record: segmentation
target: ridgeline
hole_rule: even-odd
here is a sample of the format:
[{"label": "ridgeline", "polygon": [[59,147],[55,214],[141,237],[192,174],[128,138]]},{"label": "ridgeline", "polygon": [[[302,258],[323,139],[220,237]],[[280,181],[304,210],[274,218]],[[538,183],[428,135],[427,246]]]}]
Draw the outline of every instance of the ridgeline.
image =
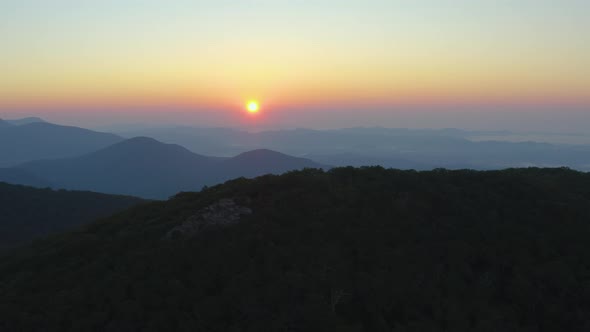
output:
[{"label": "ridgeline", "polygon": [[57,235],[0,258],[0,331],[414,331],[581,331],[590,329],[590,175],[566,169],[513,169],[501,171],[404,171],[373,168],[337,168],[326,172],[312,169],[250,179],[238,179],[195,193],[180,193],[168,201],[145,204],[71,232]]}]

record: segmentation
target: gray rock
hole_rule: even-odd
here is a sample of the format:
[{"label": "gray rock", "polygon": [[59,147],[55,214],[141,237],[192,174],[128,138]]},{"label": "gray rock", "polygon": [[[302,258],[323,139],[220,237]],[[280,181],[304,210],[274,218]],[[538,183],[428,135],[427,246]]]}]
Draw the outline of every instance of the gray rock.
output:
[{"label": "gray rock", "polygon": [[242,215],[248,215],[253,212],[250,208],[237,205],[233,199],[222,199],[217,202],[200,210],[196,213],[188,218],[181,224],[171,229],[164,237],[168,239],[175,238],[183,238],[193,236],[211,227],[223,227],[238,223]]}]

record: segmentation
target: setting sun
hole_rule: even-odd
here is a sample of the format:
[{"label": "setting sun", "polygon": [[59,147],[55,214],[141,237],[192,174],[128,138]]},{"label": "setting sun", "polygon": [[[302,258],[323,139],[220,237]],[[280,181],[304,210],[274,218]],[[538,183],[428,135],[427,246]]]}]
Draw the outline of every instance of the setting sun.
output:
[{"label": "setting sun", "polygon": [[253,100],[248,102],[246,107],[248,112],[251,113],[257,113],[259,110],[259,104],[258,102]]}]

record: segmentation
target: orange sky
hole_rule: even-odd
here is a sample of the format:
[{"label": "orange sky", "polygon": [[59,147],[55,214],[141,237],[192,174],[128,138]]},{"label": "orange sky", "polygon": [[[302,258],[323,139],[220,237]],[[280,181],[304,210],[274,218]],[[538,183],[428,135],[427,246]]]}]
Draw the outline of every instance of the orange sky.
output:
[{"label": "orange sky", "polygon": [[362,107],[395,107],[408,104],[435,105],[464,103],[477,104],[537,104],[590,105],[590,10],[588,2],[573,0],[471,1],[429,0],[305,1],[223,0],[209,3],[189,1],[122,1],[107,0],[99,2],[58,0],[49,4],[29,0],[1,2],[0,7],[0,73],[0,111],[12,109],[95,109],[116,110],[128,107],[175,107],[233,112],[250,99],[259,99],[266,110]]}]

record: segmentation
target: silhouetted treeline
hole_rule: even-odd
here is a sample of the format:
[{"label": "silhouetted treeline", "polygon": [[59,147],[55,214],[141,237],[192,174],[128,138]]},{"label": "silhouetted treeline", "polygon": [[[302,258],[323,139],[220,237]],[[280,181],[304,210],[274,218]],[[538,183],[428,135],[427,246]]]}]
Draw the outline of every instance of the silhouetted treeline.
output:
[{"label": "silhouetted treeline", "polygon": [[69,228],[103,218],[143,202],[143,200],[134,197],[109,195],[90,192],[43,189],[7,184],[0,181],[0,249],[31,241],[37,237],[65,230]]},{"label": "silhouetted treeline", "polygon": [[[79,230],[43,241],[0,260],[0,331],[482,331],[590,331],[590,175],[565,169],[516,169],[490,172],[437,170],[425,172],[389,170],[377,168],[339,168],[328,171],[308,170],[250,180],[240,179],[196,193],[183,193],[166,202],[156,202],[137,207]],[[169,239],[166,234],[191,216],[225,197],[253,210],[235,225],[208,229],[191,236]]]}]

